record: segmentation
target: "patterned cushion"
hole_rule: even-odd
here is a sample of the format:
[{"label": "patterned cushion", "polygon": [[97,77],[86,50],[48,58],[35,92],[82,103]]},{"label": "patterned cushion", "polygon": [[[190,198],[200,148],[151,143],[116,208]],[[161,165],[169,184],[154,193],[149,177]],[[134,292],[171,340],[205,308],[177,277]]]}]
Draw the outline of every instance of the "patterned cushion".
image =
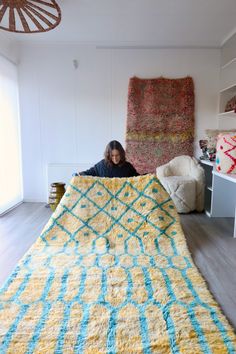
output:
[{"label": "patterned cushion", "polygon": [[220,134],[218,137],[217,143],[216,164],[216,168],[218,172],[227,173],[236,173],[236,133],[235,135],[229,134],[223,135],[225,134]]}]

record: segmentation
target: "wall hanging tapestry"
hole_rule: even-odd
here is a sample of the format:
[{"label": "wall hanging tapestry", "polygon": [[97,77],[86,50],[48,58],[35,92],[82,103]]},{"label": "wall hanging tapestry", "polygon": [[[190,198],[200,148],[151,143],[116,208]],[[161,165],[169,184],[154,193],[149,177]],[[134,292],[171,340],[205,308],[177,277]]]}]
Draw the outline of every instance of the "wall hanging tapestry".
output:
[{"label": "wall hanging tapestry", "polygon": [[142,79],[135,77],[130,79],[128,93],[128,108],[126,138],[126,145],[127,159],[133,164],[139,173],[155,173],[156,167],[165,164],[173,158],[180,155],[188,155],[193,156],[194,126],[194,88],[193,81],[191,77],[176,79],[159,78],[153,79]]},{"label": "wall hanging tapestry", "polygon": [[203,279],[194,265],[188,250],[177,213],[169,196],[155,176],[146,175],[141,177],[122,178],[74,177],[59,205],[36,242],[21,261],[0,292],[0,353],[101,353],[136,353],[194,353],[236,353],[236,337],[232,329],[208,290]]}]

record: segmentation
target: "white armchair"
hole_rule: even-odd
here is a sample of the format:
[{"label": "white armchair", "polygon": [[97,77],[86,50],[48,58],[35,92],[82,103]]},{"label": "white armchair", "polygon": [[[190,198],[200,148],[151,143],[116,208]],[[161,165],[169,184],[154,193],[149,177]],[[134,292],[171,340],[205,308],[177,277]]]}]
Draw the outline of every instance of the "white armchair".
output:
[{"label": "white armchair", "polygon": [[205,178],[204,171],[196,159],[186,155],[176,157],[166,164],[156,168],[156,172],[157,176],[162,184],[166,190],[170,195],[179,213],[187,213],[196,210],[200,212],[204,209],[204,200]]}]

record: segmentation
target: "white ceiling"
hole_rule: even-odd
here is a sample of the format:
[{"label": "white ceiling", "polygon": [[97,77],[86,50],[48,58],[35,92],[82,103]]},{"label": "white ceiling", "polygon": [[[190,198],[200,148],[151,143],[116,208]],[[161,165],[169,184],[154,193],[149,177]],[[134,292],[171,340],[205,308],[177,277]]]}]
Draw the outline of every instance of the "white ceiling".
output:
[{"label": "white ceiling", "polygon": [[218,47],[236,31],[236,0],[57,0],[62,12],[62,20],[59,26],[53,30],[40,34],[17,34],[6,32],[9,38],[22,41],[27,40],[60,41],[92,42],[106,46],[132,46],[175,47]]}]

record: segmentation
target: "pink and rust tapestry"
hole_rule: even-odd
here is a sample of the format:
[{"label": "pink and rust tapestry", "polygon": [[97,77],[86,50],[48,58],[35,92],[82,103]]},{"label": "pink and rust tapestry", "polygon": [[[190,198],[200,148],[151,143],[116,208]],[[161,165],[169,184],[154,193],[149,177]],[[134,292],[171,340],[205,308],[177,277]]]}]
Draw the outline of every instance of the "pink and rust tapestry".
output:
[{"label": "pink and rust tapestry", "polygon": [[147,173],[155,173],[156,167],[165,164],[173,158],[180,155],[193,155],[194,127],[194,87],[192,78],[188,77],[176,79],[170,79],[161,77],[153,79],[142,79],[134,77],[129,80],[128,99],[128,109],[126,139],[126,148],[127,158],[135,167],[140,174]]}]

